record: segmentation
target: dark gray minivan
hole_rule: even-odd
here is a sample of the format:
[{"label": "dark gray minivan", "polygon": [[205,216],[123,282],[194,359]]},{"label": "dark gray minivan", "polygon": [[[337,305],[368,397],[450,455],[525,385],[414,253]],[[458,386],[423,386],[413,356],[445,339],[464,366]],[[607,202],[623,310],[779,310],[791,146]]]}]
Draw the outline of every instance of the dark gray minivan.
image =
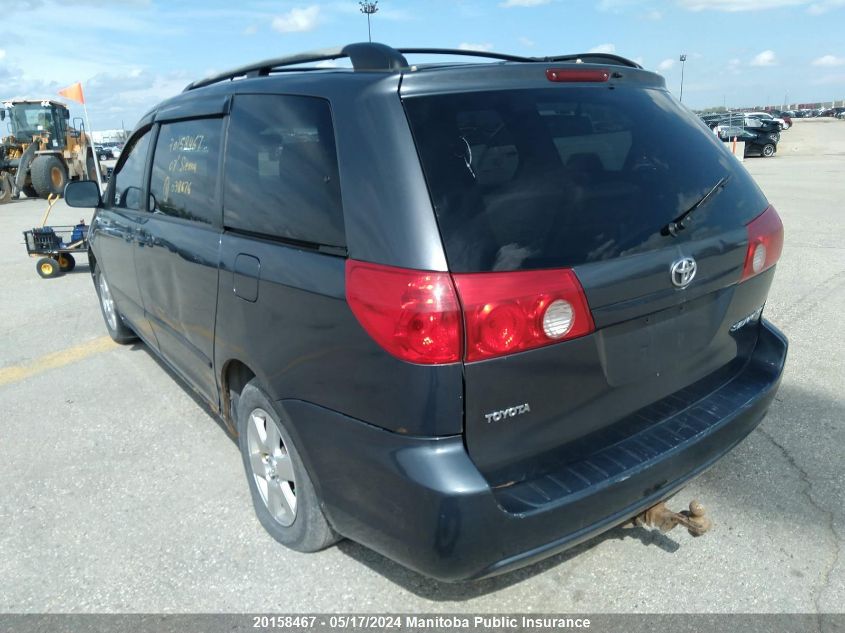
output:
[{"label": "dark gray minivan", "polygon": [[[405,55],[466,54],[433,49],[394,49],[377,43],[264,61],[196,82],[143,117],[121,155],[102,200],[94,182],[69,183],[67,204],[98,207],[90,231],[90,263],[107,329],[119,343],[141,339],[215,410],[238,440],[258,519],[277,540],[299,551],[316,551],[345,536],[431,577],[451,581],[483,577],[536,561],[628,520],[670,496],[741,441],[763,418],[778,388],[788,346],[784,336],[761,317],[783,242],[782,222],[750,176],[707,128],[669,94],[661,77],[615,55],[587,54],[536,59],[478,52],[474,61],[411,65]],[[316,61],[348,57],[351,68],[317,68]]]}]

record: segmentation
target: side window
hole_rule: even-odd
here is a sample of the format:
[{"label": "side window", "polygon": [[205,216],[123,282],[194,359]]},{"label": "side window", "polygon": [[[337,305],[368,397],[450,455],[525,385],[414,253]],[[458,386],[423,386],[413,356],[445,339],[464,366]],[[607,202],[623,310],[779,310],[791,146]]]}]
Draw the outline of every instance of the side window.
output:
[{"label": "side window", "polygon": [[141,195],[144,177],[144,170],[151,137],[149,129],[141,136],[136,138],[123,152],[128,156],[119,169],[111,176],[114,183],[114,191],[113,206],[137,210],[141,208]]},{"label": "side window", "polygon": [[222,130],[222,118],[192,120],[161,124],[154,155],[150,185],[151,200],[155,205],[154,212],[207,224],[220,224],[219,211],[216,201],[216,187]]},{"label": "side window", "polygon": [[329,104],[326,100],[310,97],[270,95],[240,95],[235,97],[229,125],[225,166],[227,175],[224,187],[224,224],[228,227],[278,237],[325,245],[344,246],[345,242],[334,134]]}]

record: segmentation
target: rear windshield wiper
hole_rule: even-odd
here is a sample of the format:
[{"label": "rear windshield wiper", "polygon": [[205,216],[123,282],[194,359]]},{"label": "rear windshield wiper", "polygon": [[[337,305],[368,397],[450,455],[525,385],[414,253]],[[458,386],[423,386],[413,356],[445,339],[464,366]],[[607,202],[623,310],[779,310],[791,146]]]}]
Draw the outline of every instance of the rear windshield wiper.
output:
[{"label": "rear windshield wiper", "polygon": [[681,230],[685,228],[684,221],[695,211],[709,200],[716,192],[721,190],[727,184],[730,179],[730,175],[726,175],[719,180],[707,193],[688,209],[664,226],[661,230],[661,235],[670,235],[675,236]]}]

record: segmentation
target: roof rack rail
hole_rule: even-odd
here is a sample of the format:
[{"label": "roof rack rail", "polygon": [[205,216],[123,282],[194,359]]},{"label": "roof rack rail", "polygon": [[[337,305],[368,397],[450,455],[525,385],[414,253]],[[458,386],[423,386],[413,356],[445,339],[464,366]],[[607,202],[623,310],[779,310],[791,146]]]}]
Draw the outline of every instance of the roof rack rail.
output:
[{"label": "roof rack rail", "polygon": [[274,59],[269,59],[230,70],[192,82],[182,91],[184,92],[240,77],[268,76],[273,70],[299,64],[332,60],[342,58],[349,58],[354,70],[381,70],[386,71],[407,68],[407,60],[397,50],[383,44],[366,42],[350,44],[345,46],[312,51]]},{"label": "roof rack rail", "polygon": [[616,65],[621,65],[639,69],[643,67],[638,63],[629,59],[614,54],[595,52],[589,53],[560,55],[560,56],[537,57],[531,58],[532,61],[547,62],[570,61],[575,61],[579,60],[583,63],[610,63]]},{"label": "roof rack rail", "polygon": [[[608,63],[636,68],[643,68],[640,64],[617,55],[605,53],[589,53],[544,57],[527,57],[491,52],[441,48],[405,48],[397,49],[378,43],[365,42],[349,44],[345,46],[312,51],[279,58],[269,59],[237,68],[195,81],[186,86],[184,92],[241,77],[251,77],[266,76],[273,72],[301,64],[345,58],[350,59],[354,70],[373,71],[391,71],[404,69],[409,67],[405,54],[423,54],[468,56],[516,62],[538,62],[579,61],[585,63]],[[290,70],[317,70],[314,68],[287,69]]]},{"label": "roof rack rail", "polygon": [[484,51],[477,51],[462,49],[432,48],[401,48],[397,51],[402,54],[432,54],[453,55],[477,57],[495,59],[504,61],[525,62],[538,61],[534,58]]}]

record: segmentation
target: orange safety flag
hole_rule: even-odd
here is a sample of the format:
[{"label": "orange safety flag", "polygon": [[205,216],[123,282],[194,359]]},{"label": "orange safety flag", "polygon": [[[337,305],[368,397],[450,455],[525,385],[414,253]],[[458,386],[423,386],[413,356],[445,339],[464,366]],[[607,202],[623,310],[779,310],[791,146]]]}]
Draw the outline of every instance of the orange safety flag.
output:
[{"label": "orange safety flag", "polygon": [[76,83],[58,91],[58,94],[70,99],[85,104],[81,82]]}]

